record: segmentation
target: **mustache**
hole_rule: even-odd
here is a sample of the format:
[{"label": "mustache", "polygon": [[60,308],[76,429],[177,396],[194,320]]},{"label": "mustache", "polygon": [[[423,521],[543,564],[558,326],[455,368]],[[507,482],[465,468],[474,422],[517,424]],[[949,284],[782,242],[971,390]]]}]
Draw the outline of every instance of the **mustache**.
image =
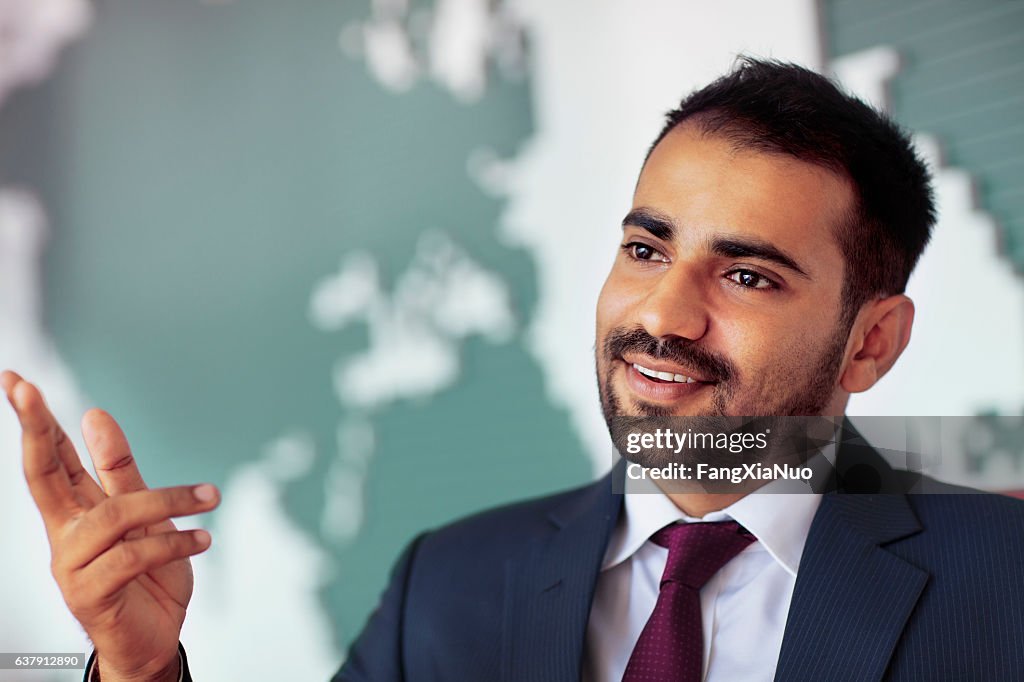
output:
[{"label": "mustache", "polygon": [[693,368],[712,381],[727,382],[736,375],[735,367],[727,358],[704,349],[692,341],[677,337],[659,340],[640,328],[629,329],[616,327],[607,334],[603,346],[605,357],[609,359],[619,358],[628,352],[646,355],[656,359],[666,360]]}]

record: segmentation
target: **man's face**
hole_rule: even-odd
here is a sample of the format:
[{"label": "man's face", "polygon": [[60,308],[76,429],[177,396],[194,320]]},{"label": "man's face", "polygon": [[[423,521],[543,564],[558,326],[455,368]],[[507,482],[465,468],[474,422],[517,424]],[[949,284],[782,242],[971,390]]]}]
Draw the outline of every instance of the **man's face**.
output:
[{"label": "man's face", "polygon": [[832,232],[854,200],[849,182],[826,169],[782,155],[735,149],[724,137],[705,137],[684,123],[666,136],[652,152],[641,174],[630,213],[624,222],[621,247],[598,301],[596,355],[599,387],[606,420],[616,415],[813,415],[841,413],[843,403],[836,389],[849,332],[840,315],[844,260]]}]

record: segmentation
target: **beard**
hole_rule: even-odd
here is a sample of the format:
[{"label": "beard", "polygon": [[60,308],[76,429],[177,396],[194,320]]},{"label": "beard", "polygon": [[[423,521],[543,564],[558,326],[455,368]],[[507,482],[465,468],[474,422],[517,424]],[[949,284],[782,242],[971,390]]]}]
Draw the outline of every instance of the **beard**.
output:
[{"label": "beard", "polygon": [[[819,419],[831,401],[842,364],[850,326],[840,322],[820,350],[809,355],[793,352],[780,357],[765,376],[747,379],[727,357],[702,347],[695,342],[677,337],[660,341],[641,328],[615,328],[608,333],[598,350],[604,366],[603,376],[598,362],[598,385],[603,415],[618,453],[647,469],[673,463],[691,466],[703,462],[717,466],[736,466],[753,461],[764,463],[804,461],[822,445],[821,433],[832,433],[831,421],[825,424]],[[613,384],[613,375],[622,357],[627,352],[688,367],[711,383],[711,404],[701,411],[686,415],[674,415],[671,409],[631,398],[634,411],[628,415]],[[654,449],[628,454],[623,446],[629,433],[638,431],[652,432],[659,428],[667,428],[675,432],[734,433],[753,433],[767,429],[772,433],[773,448],[762,452],[737,452],[691,448],[673,455]]]}]

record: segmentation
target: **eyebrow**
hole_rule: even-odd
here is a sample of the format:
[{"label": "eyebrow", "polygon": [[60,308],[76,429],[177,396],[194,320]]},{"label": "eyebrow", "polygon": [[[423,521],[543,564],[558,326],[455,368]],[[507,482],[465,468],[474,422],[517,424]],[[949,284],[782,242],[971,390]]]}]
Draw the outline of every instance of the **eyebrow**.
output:
[{"label": "eyebrow", "polygon": [[786,268],[807,279],[812,279],[796,261],[784,252],[767,241],[752,238],[721,237],[711,240],[711,252],[721,256],[731,258],[753,258],[774,263],[782,267]]},{"label": "eyebrow", "polygon": [[[717,255],[730,258],[753,258],[774,263],[791,271],[807,279],[812,279],[796,260],[771,243],[761,239],[746,237],[716,237],[710,243],[710,251]],[[630,211],[622,221],[622,228],[635,227],[646,230],[655,238],[665,241],[671,241],[677,232],[676,224],[668,217],[645,208],[638,208]]]},{"label": "eyebrow", "polygon": [[664,241],[671,241],[676,233],[675,225],[671,219],[647,209],[639,208],[630,211],[622,221],[622,225],[624,229],[629,226],[636,227],[646,230],[653,236]]}]

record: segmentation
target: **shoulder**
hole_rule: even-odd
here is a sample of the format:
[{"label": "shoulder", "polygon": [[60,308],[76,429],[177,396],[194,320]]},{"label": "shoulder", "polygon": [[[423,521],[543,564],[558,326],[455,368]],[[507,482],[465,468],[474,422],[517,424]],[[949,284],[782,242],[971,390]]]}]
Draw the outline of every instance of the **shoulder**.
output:
[{"label": "shoulder", "polygon": [[975,545],[971,539],[984,540],[1000,539],[1018,547],[1024,547],[1024,500],[1002,495],[946,484],[939,484],[934,487],[935,492],[908,495],[908,500],[926,530],[950,534],[948,542],[962,540]]},{"label": "shoulder", "polygon": [[459,556],[471,553],[479,559],[491,554],[510,556],[541,540],[556,529],[559,512],[587,503],[590,499],[600,494],[607,478],[566,490],[495,507],[462,518],[426,533],[421,537],[417,551],[417,559],[421,561],[433,558]]},{"label": "shoulder", "polygon": [[[506,586],[513,575],[509,560],[531,556],[534,548],[557,532],[559,512],[586,509],[605,497],[602,484],[606,479],[574,489],[488,509],[419,535],[406,547],[392,569],[391,578],[379,604],[349,654],[349,660],[338,679],[400,679],[404,670],[432,670],[438,679],[496,679],[499,673],[495,666],[499,658],[504,625],[502,615],[508,606]],[[452,648],[457,644],[461,652],[472,651],[473,656],[461,655]]]},{"label": "shoulder", "polygon": [[1012,497],[944,484],[929,487],[934,492],[906,495],[907,503],[917,518],[921,531],[886,546],[889,550],[932,572],[936,576],[958,577],[979,586],[1002,584],[1007,575],[1022,575],[1018,567],[1024,563],[1024,501]]},{"label": "shoulder", "polygon": [[1002,495],[957,489],[943,494],[911,494],[906,497],[921,525],[922,532],[885,547],[891,552],[928,573],[928,583],[919,606],[922,624],[929,639],[945,627],[942,623],[960,623],[979,632],[986,630],[985,647],[975,652],[990,651],[992,656],[1004,655],[1011,647],[1018,647],[1023,636],[1020,615],[1024,606],[1024,573],[1019,569],[1024,563],[1024,501]]},{"label": "shoulder", "polygon": [[[421,535],[408,550],[401,565],[404,619],[417,625],[416,634],[408,643],[414,659],[431,660],[430,666],[437,664],[431,657],[436,643],[428,633],[455,633],[467,648],[479,652],[490,651],[502,637],[502,615],[508,607],[509,582],[517,579],[517,570],[529,570],[540,550],[548,545],[559,531],[559,515],[569,510],[592,509],[595,500],[606,499],[601,481],[579,488],[501,506],[471,515]],[[486,679],[492,675],[452,673],[452,679]]]}]

